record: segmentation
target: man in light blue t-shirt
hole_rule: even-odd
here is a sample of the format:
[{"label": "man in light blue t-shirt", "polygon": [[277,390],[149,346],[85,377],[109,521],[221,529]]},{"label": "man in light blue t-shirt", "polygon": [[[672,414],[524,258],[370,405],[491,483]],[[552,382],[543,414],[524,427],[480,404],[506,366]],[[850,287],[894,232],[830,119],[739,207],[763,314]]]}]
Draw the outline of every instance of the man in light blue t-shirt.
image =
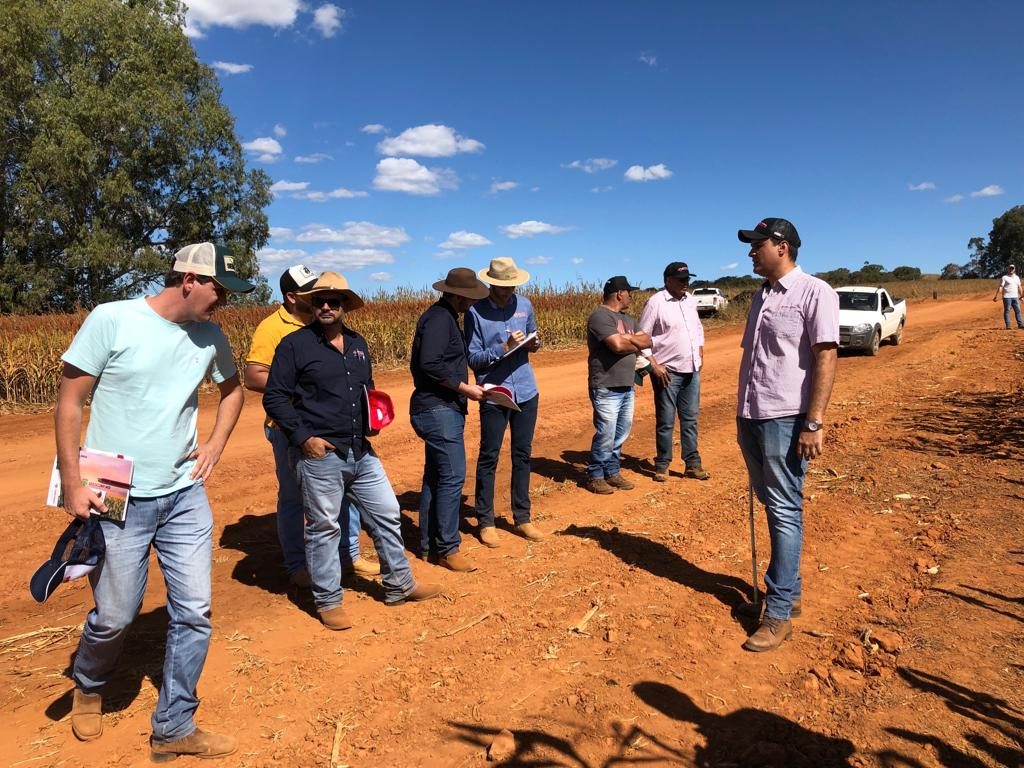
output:
[{"label": "man in light blue t-shirt", "polygon": [[[76,737],[87,742],[103,734],[101,690],[113,671],[129,627],[141,607],[147,580],[150,548],[156,550],[166,586],[169,622],[162,682],[152,722],[151,748],[154,759],[168,759],[180,754],[219,757],[236,751],[235,738],[197,730],[193,717],[199,702],[195,692],[210,642],[212,515],[203,484],[218,462],[243,406],[243,394],[229,344],[220,327],[208,321],[230,292],[248,292],[254,288],[235,274],[229,253],[209,242],[186,246],[177,253],[163,290],[154,296],[99,305],[90,313],[66,353],[55,418],[56,442],[66,513],[81,519],[107,511],[102,499],[81,483],[79,452],[84,403],[93,395],[84,447],[128,456],[135,460],[130,497],[124,522],[101,521],[107,551],[103,563],[89,575],[96,605],[87,618],[73,666],[74,693],[70,724]],[[197,431],[198,387],[209,373],[221,393],[215,424],[207,441],[199,442]]]}]

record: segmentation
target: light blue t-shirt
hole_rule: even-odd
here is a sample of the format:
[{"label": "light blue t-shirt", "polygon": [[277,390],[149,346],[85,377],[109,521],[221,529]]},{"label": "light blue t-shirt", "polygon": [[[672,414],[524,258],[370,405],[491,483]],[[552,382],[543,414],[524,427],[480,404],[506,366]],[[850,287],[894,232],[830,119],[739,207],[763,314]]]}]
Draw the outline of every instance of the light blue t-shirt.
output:
[{"label": "light blue t-shirt", "polygon": [[134,458],[132,494],[142,497],[162,496],[195,483],[190,477],[195,461],[186,458],[197,446],[198,387],[208,372],[217,384],[235,375],[236,369],[228,341],[220,327],[211,322],[173,323],[158,315],[144,298],[101,304],[90,313],[61,360],[97,378],[84,447],[120,454]]}]

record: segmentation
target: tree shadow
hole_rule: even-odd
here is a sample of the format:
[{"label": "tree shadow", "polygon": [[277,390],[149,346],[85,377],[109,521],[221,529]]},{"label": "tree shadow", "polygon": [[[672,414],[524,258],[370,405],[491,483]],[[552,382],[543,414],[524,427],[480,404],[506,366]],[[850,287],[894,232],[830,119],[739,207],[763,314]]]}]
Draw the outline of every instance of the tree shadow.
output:
[{"label": "tree shadow", "polygon": [[[578,768],[591,768],[589,763],[579,753],[569,740],[547,734],[538,730],[517,729],[513,731],[515,739],[514,753],[494,765],[501,766],[531,766],[536,768],[562,766],[574,766]],[[455,739],[476,748],[486,750],[501,728],[483,726],[453,721],[448,721],[449,725],[456,730]],[[565,759],[556,761],[542,756],[541,750],[556,752]]]},{"label": "tree shadow", "polygon": [[[1019,743],[1024,729],[1024,714],[1004,700],[983,692],[976,691],[942,677],[908,667],[898,669],[898,674],[912,687],[923,692],[929,693],[942,699],[950,711],[996,730]],[[1024,752],[1020,752],[1020,757],[1024,759]]]},{"label": "tree shadow", "polygon": [[1024,448],[1016,438],[1024,429],[1024,413],[1018,407],[1022,395],[1019,391],[1015,393],[978,392],[955,392],[937,399],[930,407],[905,414],[901,419],[901,424],[908,432],[902,444],[910,450],[931,455],[948,455],[967,454],[982,455],[988,458],[1000,451],[1008,458],[1024,458]]},{"label": "tree shadow", "polygon": [[[930,591],[941,593],[960,600],[970,605],[984,609],[992,612],[1015,620],[1019,622],[1024,622],[1024,617],[1019,616],[996,607],[976,597],[937,587],[931,587]],[[965,585],[961,585],[969,589],[973,589]],[[983,592],[985,590],[976,590]]]},{"label": "tree shadow", "polygon": [[[137,616],[130,628],[115,670],[102,692],[104,714],[127,710],[140,694],[144,681],[149,680],[156,692],[161,686],[169,618],[166,608],[162,606]],[[69,715],[71,710],[74,686],[73,680],[71,687],[48,705],[44,714],[51,720],[58,721]],[[70,681],[74,656],[74,651],[63,673]]]},{"label": "tree shadow", "polygon": [[751,767],[766,765],[786,766],[790,768],[849,768],[854,746],[849,740],[833,738],[811,731],[784,717],[757,709],[745,708],[723,715],[701,710],[688,695],[667,684],[645,681],[633,685],[634,694],[649,706],[678,721],[692,723],[705,741],[705,745],[696,747],[692,765],[702,768],[716,768],[724,765]]},{"label": "tree shadow", "polygon": [[757,617],[746,618],[736,614],[736,610],[747,603],[746,596],[752,592],[750,584],[740,578],[701,569],[662,544],[637,535],[623,532],[616,527],[608,530],[595,526],[578,526],[573,524],[562,530],[559,534],[595,540],[605,550],[615,555],[630,566],[641,568],[658,577],[667,579],[713,597],[732,610],[735,618],[746,628],[751,630],[757,626]]},{"label": "tree shadow", "polygon": [[[903,728],[886,727],[887,732],[901,739],[934,749],[940,765],[958,768],[989,768],[990,763],[956,748],[934,735],[918,733]],[[978,734],[965,735],[966,740],[977,749],[990,755],[1001,766],[1021,765],[1024,752],[993,743]],[[892,750],[885,750],[877,753],[878,758],[884,768],[927,768],[926,764]]]}]

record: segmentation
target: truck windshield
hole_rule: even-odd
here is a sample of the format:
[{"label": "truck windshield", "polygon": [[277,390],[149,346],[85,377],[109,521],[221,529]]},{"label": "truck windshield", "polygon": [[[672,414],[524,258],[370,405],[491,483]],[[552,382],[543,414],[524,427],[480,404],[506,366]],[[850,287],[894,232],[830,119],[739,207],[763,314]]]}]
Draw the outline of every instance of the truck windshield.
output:
[{"label": "truck windshield", "polygon": [[839,292],[840,310],[871,311],[877,311],[878,305],[878,301],[877,294],[871,293],[847,292]]}]

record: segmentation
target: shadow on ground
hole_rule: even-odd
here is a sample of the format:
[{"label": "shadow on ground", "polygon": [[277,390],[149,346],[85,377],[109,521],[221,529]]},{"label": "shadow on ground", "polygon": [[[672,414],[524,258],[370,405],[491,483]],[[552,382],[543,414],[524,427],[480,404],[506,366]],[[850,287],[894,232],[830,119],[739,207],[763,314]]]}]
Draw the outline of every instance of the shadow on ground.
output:
[{"label": "shadow on ground", "polygon": [[910,450],[930,455],[950,455],[967,454],[1006,458],[1024,458],[1024,449],[1017,437],[1024,429],[1024,413],[1019,407],[1024,390],[1013,392],[955,392],[934,400],[924,408],[907,413],[898,424],[908,430],[903,445]]}]

